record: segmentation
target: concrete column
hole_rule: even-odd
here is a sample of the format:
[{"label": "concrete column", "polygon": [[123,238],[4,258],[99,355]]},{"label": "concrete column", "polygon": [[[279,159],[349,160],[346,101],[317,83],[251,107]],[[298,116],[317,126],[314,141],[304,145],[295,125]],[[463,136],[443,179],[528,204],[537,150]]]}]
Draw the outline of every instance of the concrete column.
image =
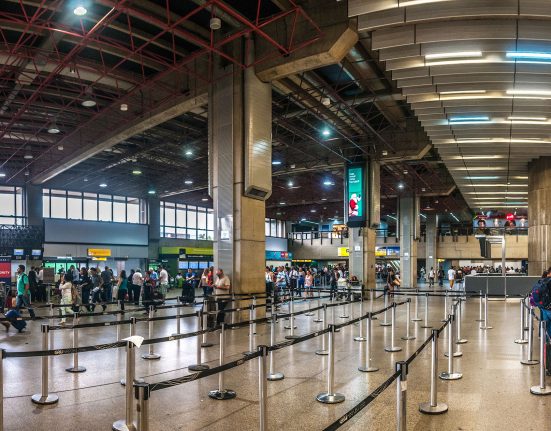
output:
[{"label": "concrete column", "polygon": [[30,184],[28,184],[25,189],[26,195],[26,207],[27,221],[28,225],[33,226],[43,226],[43,208],[42,191],[42,187]]},{"label": "concrete column", "polygon": [[415,287],[417,284],[417,242],[419,235],[420,226],[419,219],[419,198],[414,196],[405,196],[398,199],[398,204],[400,250],[400,278],[402,287]]},{"label": "concrete column", "polygon": [[364,276],[363,280],[366,287],[374,288],[376,283],[375,265],[376,263],[375,251],[376,245],[376,229],[367,228],[363,230],[363,250],[364,260],[363,258],[364,271],[363,269]]},{"label": "concrete column", "polygon": [[215,228],[213,245],[215,266],[223,269],[231,280],[234,293],[260,293],[265,291],[264,275],[265,257],[265,201],[271,193],[271,85],[260,82],[252,70],[244,71],[228,66],[215,72],[222,76],[212,84],[209,96],[209,154],[210,160],[209,179],[214,211]]},{"label": "concrete column", "polygon": [[349,270],[350,276],[355,275],[360,281],[364,282],[365,278],[364,269],[364,245],[363,228],[349,228]]},{"label": "concrete column", "polygon": [[542,157],[531,162],[528,167],[529,182],[528,191],[528,210],[529,218],[528,241],[528,247],[529,275],[538,276],[551,265],[551,250],[548,245],[551,244],[551,213],[549,210],[551,203],[551,157]]},{"label": "concrete column", "polygon": [[148,254],[150,259],[157,259],[159,254],[160,228],[160,200],[154,197],[150,197],[147,199],[149,222],[149,247]]},{"label": "concrete column", "polygon": [[438,270],[437,249],[437,237],[438,215],[430,213],[426,215],[426,241],[425,245],[426,249],[426,265],[425,269],[427,274],[428,274],[432,266],[436,272]]}]

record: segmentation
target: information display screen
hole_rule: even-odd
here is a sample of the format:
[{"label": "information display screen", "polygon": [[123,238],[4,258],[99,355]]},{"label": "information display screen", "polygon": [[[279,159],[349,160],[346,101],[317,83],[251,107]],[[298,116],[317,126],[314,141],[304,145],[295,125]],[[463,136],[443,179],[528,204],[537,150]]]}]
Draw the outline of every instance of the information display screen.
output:
[{"label": "information display screen", "polygon": [[362,227],[366,225],[367,218],[366,217],[366,199],[367,201],[365,186],[365,163],[360,164],[350,164],[346,166],[346,183],[345,200],[348,219],[347,225],[350,227]]}]

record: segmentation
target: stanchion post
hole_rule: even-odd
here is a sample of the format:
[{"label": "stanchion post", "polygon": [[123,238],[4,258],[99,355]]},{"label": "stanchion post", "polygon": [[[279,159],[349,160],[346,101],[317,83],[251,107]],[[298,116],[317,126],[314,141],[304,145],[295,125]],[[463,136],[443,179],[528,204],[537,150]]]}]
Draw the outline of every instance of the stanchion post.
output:
[{"label": "stanchion post", "polygon": [[419,294],[419,290],[417,287],[415,294],[415,306],[414,304],[415,311],[414,316],[411,320],[415,322],[417,321],[421,321],[422,319],[419,317],[418,312],[418,302]]},{"label": "stanchion post", "polygon": [[468,342],[468,340],[464,338],[462,338],[462,332],[461,328],[462,322],[462,308],[461,304],[463,300],[459,297],[457,308],[457,335],[456,344],[464,344]]},{"label": "stanchion post", "polygon": [[386,308],[388,307],[388,290],[385,289],[383,294],[384,296],[384,309],[385,307],[383,322],[380,323],[380,326],[389,326],[392,324],[387,321],[387,312]]},{"label": "stanchion post", "polygon": [[135,346],[133,342],[127,340],[126,347],[126,375],[125,380],[128,384],[125,385],[125,419],[117,421],[113,424],[112,429],[115,431],[133,431],[136,429],[133,422],[133,391],[135,372],[135,352],[134,350]]},{"label": "stanchion post", "polygon": [[267,396],[266,373],[266,358],[268,351],[267,346],[263,345],[257,348],[261,354],[258,358],[258,366],[259,374],[258,378],[259,386],[259,431],[266,431],[267,427]]},{"label": "stanchion post", "polygon": [[135,395],[138,402],[137,413],[137,431],[149,431],[149,400],[151,392],[149,384],[145,383],[135,383]]},{"label": "stanchion post", "polygon": [[396,417],[397,431],[406,431],[407,427],[407,379],[408,367],[406,362],[402,361],[396,363],[396,371],[400,373],[397,380],[397,394]]},{"label": "stanchion post", "polygon": [[[208,325],[208,317],[207,300],[203,300],[203,306],[201,312],[202,320],[202,324],[201,329],[203,330],[207,329]],[[212,347],[213,343],[208,342],[207,337],[207,332],[202,333],[202,338],[201,347],[204,348]]]},{"label": "stanchion post", "polygon": [[294,295],[292,295],[290,301],[289,305],[290,309],[289,325],[284,327],[285,329],[289,329],[290,331],[289,335],[284,336],[287,339],[294,339],[298,338],[298,336],[294,334],[294,329],[298,328],[295,324],[294,309]]},{"label": "stanchion post", "polygon": [[444,303],[444,316],[441,322],[446,322],[447,320],[447,316],[449,315],[448,304],[448,292],[449,291],[445,290]]},{"label": "stanchion post", "polygon": [[432,326],[428,324],[428,313],[429,315],[428,308],[428,302],[429,296],[428,291],[426,294],[425,292],[425,296],[424,315],[424,324],[420,326],[422,327],[420,328],[432,328]]},{"label": "stanchion post", "polygon": [[[373,313],[374,299],[374,289],[370,289],[370,313]],[[377,316],[372,316],[372,320],[378,320]]]},{"label": "stanchion post", "polygon": [[[33,403],[41,405],[49,405],[57,403],[59,401],[59,397],[55,394],[49,394],[49,356],[45,355],[41,357],[41,393],[32,395],[31,399]],[[42,340],[42,350],[46,351],[49,350],[49,328],[48,324],[41,324]]]},{"label": "stanchion post", "polygon": [[[366,339],[363,334],[363,322],[361,319],[359,322],[359,336],[354,337],[354,341],[364,342]],[[364,306],[363,308],[364,303],[363,298],[363,294],[362,294],[360,302],[360,319],[363,318],[364,314]]]},{"label": "stanchion post", "polygon": [[[116,320],[117,324],[116,325],[117,341],[120,341],[121,339],[121,334],[120,336],[121,328],[120,322],[121,320],[121,315],[119,312],[116,316]],[[77,314],[76,312],[75,314]]]},{"label": "stanchion post", "polygon": [[326,404],[334,404],[342,402],[345,400],[345,396],[342,394],[334,392],[334,350],[334,343],[335,325],[329,325],[329,354],[328,358],[327,381],[327,391],[318,394],[316,398],[317,401]]},{"label": "stanchion post", "polygon": [[431,352],[431,370],[430,393],[430,401],[419,405],[419,412],[434,415],[444,413],[448,411],[448,405],[444,403],[438,403],[437,398],[438,352],[438,341],[439,333],[437,329],[432,329]]},{"label": "stanchion post", "polygon": [[[257,303],[256,298],[254,295],[252,300],[253,314],[253,320],[256,320],[256,309]],[[257,323],[253,322],[253,334],[256,334],[256,324]]]},{"label": "stanchion post", "polygon": [[321,316],[321,300],[320,296],[321,292],[318,290],[317,306],[318,310],[317,311],[317,315],[313,322],[319,323],[323,322],[323,320]]},{"label": "stanchion post", "polygon": [[[274,355],[275,353],[272,349],[269,353],[270,358],[269,361],[269,372],[267,376],[267,380],[272,381],[282,380],[284,378],[284,374],[279,372],[274,372],[275,366],[275,357]],[[271,315],[270,334],[270,345],[272,348],[275,344],[275,330],[277,318],[277,314]]]},{"label": "stanchion post", "polygon": [[400,338],[403,340],[414,340],[416,337],[410,334],[410,310],[411,298],[407,298],[406,307],[406,335]]},{"label": "stanchion post", "polygon": [[474,321],[482,322],[484,321],[482,316],[483,310],[483,297],[481,289],[479,292],[479,318]]},{"label": "stanchion post", "polygon": [[484,330],[488,330],[494,328],[488,324],[488,296],[487,292],[484,296],[484,316],[483,325],[480,326],[480,329]]},{"label": "stanchion post", "polygon": [[[196,342],[196,364],[188,366],[188,370],[193,371],[203,371],[209,369],[208,365],[202,363],[201,337],[201,335],[197,335]],[[202,311],[197,311],[197,325],[198,331],[203,330],[202,325]]]},{"label": "stanchion post", "polygon": [[180,335],[181,327],[181,308],[180,306],[181,304],[179,295],[176,299],[177,299],[176,308],[176,332],[172,335]]},{"label": "stanchion post", "polygon": [[[78,331],[79,313],[73,313],[72,343],[73,349],[78,349]],[[66,371],[73,373],[78,373],[85,372],[86,368],[79,365],[78,350],[73,353],[73,366],[66,369]]]},{"label": "stanchion post", "polygon": [[359,371],[364,372],[375,372],[379,370],[379,368],[372,366],[371,361],[371,352],[372,344],[371,346],[372,334],[372,315],[370,312],[366,320],[366,340],[365,347],[364,364],[358,368]]},{"label": "stanchion post", "polygon": [[527,348],[528,352],[528,358],[525,360],[521,360],[521,364],[528,365],[535,365],[539,363],[539,361],[533,358],[533,317],[534,319],[533,312],[533,308],[531,305],[529,310],[528,329],[528,344]]},{"label": "stanchion post", "polygon": [[535,395],[551,395],[551,387],[546,387],[545,375],[545,371],[546,357],[545,353],[547,333],[546,330],[547,328],[545,320],[540,320],[540,354],[539,385],[533,386],[530,388],[530,392]]},{"label": "stanchion post", "polygon": [[[316,351],[315,354],[325,356],[323,355],[328,355],[328,351],[326,347],[326,339],[327,333],[326,335],[325,333],[321,335],[321,349]],[[327,326],[327,304],[323,304],[322,324],[324,330]]]},{"label": "stanchion post", "polygon": [[254,305],[251,304],[250,308],[249,309],[249,337],[248,335],[249,350],[243,353],[245,355],[250,355],[255,353],[254,348],[254,332],[253,328],[254,310]]},{"label": "stanchion post", "polygon": [[525,344],[529,341],[525,338],[525,307],[524,297],[519,301],[520,307],[520,338],[514,341],[515,343],[520,344]]},{"label": "stanchion post", "polygon": [[395,346],[395,332],[396,310],[396,303],[392,303],[391,314],[391,341],[390,345],[385,347],[384,350],[387,352],[397,352],[402,350],[402,348],[398,346]]},{"label": "stanchion post", "polygon": [[[349,303],[349,299],[345,299],[345,302],[341,304],[341,314],[339,317],[339,318],[346,319],[350,317],[348,312],[347,309]],[[350,292],[350,291],[351,290],[347,291]],[[349,294],[348,296],[350,296]]]},{"label": "stanchion post", "polygon": [[[210,391],[208,395],[211,399],[222,400],[232,399],[236,397],[236,392],[230,389],[225,389],[224,378],[224,371],[218,373],[219,382],[218,383],[218,389]],[[219,359],[219,366],[222,366],[224,364],[225,356],[225,326],[222,322],[221,326],[220,337],[219,344],[220,342]]]},{"label": "stanchion post", "polygon": [[[454,367],[453,360],[454,356],[453,353],[448,356],[448,371],[440,373],[440,379],[445,380],[457,380],[463,378],[461,373],[454,372]],[[449,316],[448,331],[448,352],[454,352],[453,351],[454,326],[454,316],[450,314]]]},{"label": "stanchion post", "polygon": [[308,311],[305,313],[303,314],[306,316],[313,316],[314,314],[311,310],[311,304],[313,297],[305,297],[307,302],[308,302]]},{"label": "stanchion post", "polygon": [[[451,311],[452,318],[454,322],[454,327],[453,325],[454,332],[452,335],[452,345],[456,347],[456,351],[452,351],[454,357],[460,357],[463,355],[461,351],[460,350],[459,344],[456,343],[457,338],[456,335],[457,329],[456,329],[459,324],[458,320],[458,315],[457,308],[459,304],[459,303],[455,304],[452,304]],[[449,354],[449,350],[443,354],[447,358]]]},{"label": "stanchion post", "polygon": [[[152,343],[150,344],[149,345],[149,350],[147,354],[142,354],[142,358],[146,360],[157,360],[161,358],[161,356],[160,355],[155,353],[154,350],[154,344]],[[151,339],[153,338],[153,323],[154,323],[151,319],[155,318],[154,317],[154,306],[150,304],[149,311],[148,334],[148,338]]]}]

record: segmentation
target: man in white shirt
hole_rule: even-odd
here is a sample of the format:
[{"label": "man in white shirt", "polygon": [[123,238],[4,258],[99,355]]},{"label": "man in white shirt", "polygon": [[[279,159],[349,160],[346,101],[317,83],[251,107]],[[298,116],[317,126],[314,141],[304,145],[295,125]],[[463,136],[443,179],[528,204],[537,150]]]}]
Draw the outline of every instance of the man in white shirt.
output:
[{"label": "man in white shirt", "polygon": [[134,291],[133,294],[134,304],[138,306],[142,288],[144,280],[140,269],[138,267],[132,277],[132,283]]},{"label": "man in white shirt", "polygon": [[453,289],[454,283],[455,282],[456,270],[455,272],[453,265],[448,271],[448,278],[450,285],[450,289]]},{"label": "man in white shirt", "polygon": [[[214,283],[214,295],[217,296],[225,295],[229,295],[231,290],[231,282],[228,276],[224,274],[223,269],[219,268],[216,274],[217,276],[216,280]],[[221,299],[217,299],[218,307],[217,324],[220,325],[225,322],[225,313],[224,311],[227,305],[228,301]]]},{"label": "man in white shirt", "polygon": [[159,281],[161,289],[162,294],[165,295],[168,290],[169,282],[168,277],[169,279],[168,273],[165,268],[162,265],[160,270],[159,277]]}]

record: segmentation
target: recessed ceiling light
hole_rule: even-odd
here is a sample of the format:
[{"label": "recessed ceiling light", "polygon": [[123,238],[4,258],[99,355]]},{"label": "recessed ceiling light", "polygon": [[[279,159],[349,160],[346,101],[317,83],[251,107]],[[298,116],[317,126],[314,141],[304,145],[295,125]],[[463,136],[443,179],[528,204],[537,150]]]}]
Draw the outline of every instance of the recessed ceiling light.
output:
[{"label": "recessed ceiling light", "polygon": [[104,188],[108,187],[107,186],[107,184],[106,183],[103,183],[99,184],[99,187]]},{"label": "recessed ceiling light", "polygon": [[186,156],[190,156],[193,155],[193,151],[191,150],[186,150],[185,153]]},{"label": "recessed ceiling light", "polygon": [[24,174],[25,176],[29,176],[30,175],[30,171],[29,170],[25,170]]},{"label": "recessed ceiling light", "polygon": [[326,128],[322,130],[322,134],[324,137],[328,137],[330,134],[330,130]]},{"label": "recessed ceiling light", "polygon": [[201,200],[204,202],[208,201],[208,198],[202,198]]},{"label": "recessed ceiling light", "polygon": [[84,182],[88,182],[88,178],[84,178],[83,180]]},{"label": "recessed ceiling light", "polygon": [[315,209],[311,209],[310,211],[311,213],[315,213],[318,211]]},{"label": "recessed ceiling light", "polygon": [[30,153],[25,153],[24,158],[25,159],[29,160],[32,159],[33,159],[33,155]]},{"label": "recessed ceiling light", "polygon": [[193,184],[193,181],[191,180],[185,180],[185,182],[183,182],[187,185],[189,185]]},{"label": "recessed ceiling light", "polygon": [[330,180],[324,180],[323,184],[327,186],[335,185],[334,184],[334,182]]},{"label": "recessed ceiling light", "polygon": [[142,171],[137,169],[136,169],[132,171],[132,174],[137,175],[143,174],[142,173]]},{"label": "recessed ceiling light", "polygon": [[272,165],[280,165],[283,163],[280,161],[274,160],[273,162],[272,160]]},{"label": "recessed ceiling light", "polygon": [[288,187],[293,187],[294,186],[294,182],[293,181],[289,181],[288,183]]},{"label": "recessed ceiling light", "polygon": [[404,188],[404,184],[403,183],[399,183],[398,186],[399,189],[403,189]]},{"label": "recessed ceiling light", "polygon": [[328,97],[324,97],[321,99],[322,105],[327,107],[331,105],[331,99]]},{"label": "recessed ceiling light", "polygon": [[148,190],[148,194],[152,195],[156,193],[155,190],[151,189],[152,190]]},{"label": "recessed ceiling light", "polygon": [[285,202],[279,202],[279,205],[284,205],[287,203]]},{"label": "recessed ceiling light", "polygon": [[124,103],[123,102],[120,106],[120,110],[125,112],[128,111],[128,104]]},{"label": "recessed ceiling light", "polygon": [[327,198],[322,198],[321,201],[327,201]]},{"label": "recessed ceiling light", "polygon": [[2,178],[6,177],[6,174],[2,172],[1,174],[0,172],[0,177]]},{"label": "recessed ceiling light", "polygon": [[73,13],[77,16],[83,16],[87,13],[87,9],[81,3],[74,8]]},{"label": "recessed ceiling light", "polygon": [[59,151],[63,151],[64,150],[64,146],[61,144],[60,145],[59,144],[57,148]]}]

